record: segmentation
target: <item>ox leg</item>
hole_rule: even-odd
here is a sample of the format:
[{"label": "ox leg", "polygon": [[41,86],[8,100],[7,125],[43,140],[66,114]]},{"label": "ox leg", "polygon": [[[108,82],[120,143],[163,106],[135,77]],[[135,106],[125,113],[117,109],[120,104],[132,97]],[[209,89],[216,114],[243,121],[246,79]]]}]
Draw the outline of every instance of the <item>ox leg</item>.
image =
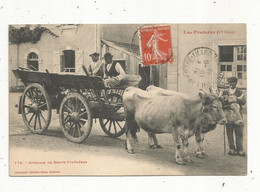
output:
[{"label": "ox leg", "polygon": [[148,142],[149,148],[155,149],[154,148],[154,142],[153,137],[153,133],[148,133]]},{"label": "ox leg", "polygon": [[205,135],[201,133],[200,135],[196,135],[195,137],[196,141],[196,157],[200,158],[204,158],[205,157],[205,153],[203,145],[204,136]]},{"label": "ox leg", "polygon": [[204,144],[205,134],[201,133],[201,152],[204,157],[205,157],[209,156],[206,154]]},{"label": "ox leg", "polygon": [[133,125],[131,124],[133,121],[133,119],[131,118],[132,117],[126,114],[126,134],[125,147],[126,151],[131,154],[134,154],[134,152],[133,148],[131,144],[131,132],[130,128],[131,129]]},{"label": "ox leg", "polygon": [[183,160],[187,162],[191,163],[193,162],[189,155],[188,154],[188,144],[189,146],[188,140],[189,134],[189,130],[185,130],[183,133],[182,139],[183,145]]},{"label": "ox leg", "polygon": [[125,148],[128,153],[133,154],[134,154],[134,150],[133,149],[130,141],[131,139],[131,135],[129,130],[127,128],[126,133],[126,135]]},{"label": "ox leg", "polygon": [[152,133],[148,133],[148,142],[149,148],[153,149],[162,148],[162,146],[158,144],[158,140],[157,139],[156,134]]},{"label": "ox leg", "polygon": [[181,156],[181,151],[180,153],[181,147],[181,142],[180,133],[181,127],[178,127],[174,128],[173,126],[172,130],[172,134],[175,146],[176,146],[175,158],[175,162],[178,164],[183,165],[185,164]]}]

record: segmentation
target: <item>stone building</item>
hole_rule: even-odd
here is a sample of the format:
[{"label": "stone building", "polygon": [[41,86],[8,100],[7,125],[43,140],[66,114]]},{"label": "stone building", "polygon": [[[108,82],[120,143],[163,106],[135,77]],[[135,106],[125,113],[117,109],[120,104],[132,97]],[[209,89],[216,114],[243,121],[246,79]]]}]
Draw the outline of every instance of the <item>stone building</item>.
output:
[{"label": "stone building", "polygon": [[79,71],[82,64],[87,64],[91,62],[89,54],[95,51],[99,52],[102,56],[109,51],[114,55],[114,60],[119,61],[128,74],[139,74],[146,80],[143,80],[143,88],[150,84],[153,84],[168,89],[183,92],[194,92],[201,88],[206,89],[212,86],[225,86],[227,77],[235,76],[239,79],[238,86],[246,89],[246,82],[247,76],[246,28],[246,24],[164,24],[170,25],[171,30],[172,43],[174,62],[155,66],[141,67],[142,59],[140,52],[138,30],[141,27],[148,27],[151,25],[137,24],[91,24],[85,25],[44,25],[59,37],[55,37],[47,33],[43,33],[41,39],[36,43],[23,43],[18,46],[14,44],[9,46],[10,86],[15,86],[17,83],[11,71],[17,67],[32,68],[39,71],[45,71],[46,68],[51,72],[67,72],[76,73]]}]

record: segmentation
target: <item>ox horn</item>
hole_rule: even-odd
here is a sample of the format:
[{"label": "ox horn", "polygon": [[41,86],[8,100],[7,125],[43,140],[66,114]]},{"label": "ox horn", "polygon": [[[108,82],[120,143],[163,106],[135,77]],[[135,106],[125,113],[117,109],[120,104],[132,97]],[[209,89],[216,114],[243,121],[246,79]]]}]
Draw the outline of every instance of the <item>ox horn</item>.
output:
[{"label": "ox horn", "polygon": [[205,92],[203,93],[208,94],[204,89],[200,89],[200,91]]}]

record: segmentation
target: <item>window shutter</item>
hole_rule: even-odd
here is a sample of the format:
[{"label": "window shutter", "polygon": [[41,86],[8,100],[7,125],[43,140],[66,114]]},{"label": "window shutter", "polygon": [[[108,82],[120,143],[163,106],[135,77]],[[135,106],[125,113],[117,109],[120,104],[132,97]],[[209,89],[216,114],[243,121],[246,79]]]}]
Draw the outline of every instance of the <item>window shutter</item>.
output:
[{"label": "window shutter", "polygon": [[82,66],[84,62],[84,51],[82,50],[78,50],[80,51],[76,51],[75,54],[75,61],[76,59],[75,64],[75,72],[78,73],[81,69]]},{"label": "window shutter", "polygon": [[53,72],[60,72],[61,70],[61,56],[60,51],[53,51]]}]

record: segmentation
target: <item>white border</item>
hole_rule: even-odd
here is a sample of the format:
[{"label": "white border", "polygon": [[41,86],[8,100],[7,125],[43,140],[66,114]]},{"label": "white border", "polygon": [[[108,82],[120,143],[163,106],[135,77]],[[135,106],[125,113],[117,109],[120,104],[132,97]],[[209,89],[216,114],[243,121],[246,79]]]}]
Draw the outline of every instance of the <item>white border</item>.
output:
[{"label": "white border", "polygon": [[[32,191],[36,189],[37,192],[58,190],[59,191],[132,191],[150,190],[177,191],[260,191],[259,178],[260,171],[259,166],[259,144],[260,116],[257,104],[259,103],[259,88],[258,81],[260,63],[259,62],[259,20],[260,0],[250,0],[246,1],[242,0],[210,0],[206,1],[200,0],[195,1],[193,0],[180,1],[168,0],[130,0],[132,1],[118,0],[111,1],[105,0],[57,0],[53,1],[49,0],[42,1],[38,0],[4,0],[0,2],[1,33],[0,40],[0,64],[1,68],[0,73],[1,78],[0,83],[1,88],[0,103],[1,108],[0,113],[1,117],[0,146],[0,163],[1,191]],[[8,71],[8,24],[49,24],[71,23],[79,24],[100,23],[207,23],[247,23],[248,37],[248,104],[249,108],[248,117],[248,176],[241,177],[225,177],[221,176],[203,177],[133,177],[32,177],[8,177],[8,170]]]}]

